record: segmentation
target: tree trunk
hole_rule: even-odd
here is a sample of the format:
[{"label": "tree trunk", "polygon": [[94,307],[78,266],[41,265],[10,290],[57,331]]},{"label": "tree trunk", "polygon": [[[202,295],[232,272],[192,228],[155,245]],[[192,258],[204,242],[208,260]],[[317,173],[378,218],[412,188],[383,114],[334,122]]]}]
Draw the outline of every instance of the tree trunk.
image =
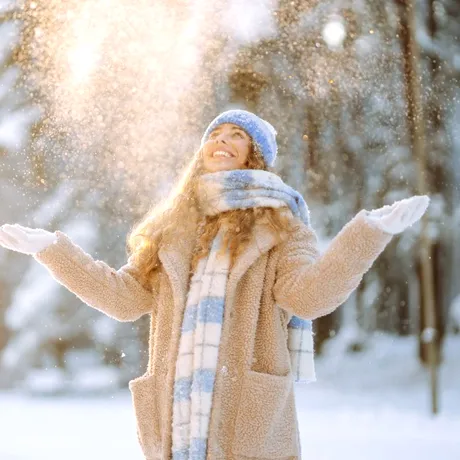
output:
[{"label": "tree trunk", "polygon": [[[400,33],[404,59],[405,79],[408,107],[408,116],[412,145],[413,156],[417,166],[417,185],[418,193],[427,194],[427,181],[425,141],[425,122],[423,114],[423,106],[421,96],[419,65],[419,51],[415,36],[415,16],[412,0],[395,0],[400,7]],[[438,410],[437,393],[437,375],[436,318],[434,298],[434,280],[432,263],[430,259],[431,251],[431,242],[427,231],[428,217],[427,212],[421,219],[422,224],[420,246],[421,276],[422,299],[421,306],[421,314],[425,328],[420,333],[421,347],[426,347],[426,352],[430,369],[431,383],[431,394],[432,412],[436,414]]]}]

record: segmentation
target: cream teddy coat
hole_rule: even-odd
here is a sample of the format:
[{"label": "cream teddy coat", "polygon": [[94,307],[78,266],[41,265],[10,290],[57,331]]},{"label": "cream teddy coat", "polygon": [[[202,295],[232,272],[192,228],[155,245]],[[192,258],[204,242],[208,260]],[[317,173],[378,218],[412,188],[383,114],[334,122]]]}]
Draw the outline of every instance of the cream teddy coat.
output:
[{"label": "cream teddy coat", "polygon": [[[301,223],[291,235],[275,235],[263,219],[256,224],[248,248],[236,260],[228,280],[223,327],[219,352],[208,441],[207,460],[237,460],[260,459],[297,460],[301,459],[298,422],[295,405],[293,380],[290,374],[290,360],[287,345],[287,325],[292,315],[307,319],[313,319],[330,313],[346,300],[393,236],[368,222],[364,209],[344,226],[321,256],[315,231]],[[164,239],[159,253],[160,267],[152,276],[148,285],[141,285],[136,278],[136,268],[128,262],[118,270],[92,258],[60,231],[56,231],[57,241],[33,256],[36,260],[47,267],[55,279],[74,293],[85,303],[119,321],[133,321],[145,314],[151,314],[148,367],[146,373],[128,382],[136,418],[138,439],[146,460],[166,460],[171,458],[171,435],[173,390],[176,358],[188,286],[191,257],[195,242],[195,233],[181,229],[179,224],[176,236]],[[197,222],[197,215],[190,215],[191,222]]]}]

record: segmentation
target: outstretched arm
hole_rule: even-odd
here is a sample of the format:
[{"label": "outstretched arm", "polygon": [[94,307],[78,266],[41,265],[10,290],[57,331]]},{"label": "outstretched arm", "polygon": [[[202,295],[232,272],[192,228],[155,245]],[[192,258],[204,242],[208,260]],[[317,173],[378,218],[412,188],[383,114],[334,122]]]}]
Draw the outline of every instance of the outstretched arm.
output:
[{"label": "outstretched arm", "polygon": [[18,224],[5,224],[0,227],[0,245],[8,249],[32,256],[49,270],[51,274],[58,282],[66,287],[88,305],[120,321],[134,321],[144,314],[154,310],[157,297],[156,293],[158,289],[158,276],[154,276],[148,286],[139,284],[140,276],[130,260],[117,271],[101,261],[96,261],[80,247],[72,242],[70,238],[63,232],[57,231],[53,233],[42,229],[36,229],[22,226]]},{"label": "outstretched arm", "polygon": [[393,234],[398,233],[411,225],[423,215],[429,202],[428,197],[413,197],[408,200],[403,200],[375,211],[361,210],[351,221],[347,223],[333,240],[323,255],[319,253],[316,233],[310,228],[304,227],[297,231],[284,243],[278,263],[277,277],[273,293],[278,306],[301,318],[312,319],[329,314],[344,302],[356,288],[364,275],[392,238]]},{"label": "outstretched arm", "polygon": [[39,252],[33,254],[34,259],[44,265],[58,282],[67,288],[88,305],[119,321],[135,321],[143,315],[152,311],[155,307],[156,295],[156,288],[155,283],[151,286],[144,286],[139,283],[136,269],[129,261],[116,271],[103,261],[95,260],[81,248],[77,245],[63,232],[56,231],[57,240]]}]

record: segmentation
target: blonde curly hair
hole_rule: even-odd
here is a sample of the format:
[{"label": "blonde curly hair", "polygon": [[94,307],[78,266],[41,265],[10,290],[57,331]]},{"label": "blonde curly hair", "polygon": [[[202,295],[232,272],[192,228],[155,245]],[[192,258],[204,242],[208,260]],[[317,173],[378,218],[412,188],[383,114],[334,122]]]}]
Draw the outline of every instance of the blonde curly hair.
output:
[{"label": "blonde curly hair", "polygon": [[[225,223],[227,230],[225,234],[223,248],[228,248],[230,252],[230,269],[237,255],[243,252],[251,236],[251,231],[255,222],[262,218],[266,221],[277,234],[291,231],[293,227],[293,219],[279,208],[259,207],[232,210],[213,216],[200,215],[198,224],[191,224],[188,216],[192,210],[199,210],[196,192],[197,177],[204,172],[202,156],[204,151],[200,148],[196,153],[167,199],[154,206],[137,222],[133,226],[127,235],[127,249],[130,261],[136,268],[142,283],[147,286],[152,272],[159,267],[158,251],[161,246],[164,235],[177,231],[177,225],[179,221],[182,229],[188,225],[196,225],[190,231],[196,231],[196,242],[191,264],[191,273],[193,273],[200,258],[207,255],[212,241],[216,235],[221,225]],[[265,163],[262,155],[253,143],[251,147],[246,166],[249,169],[258,169],[274,172]]]}]

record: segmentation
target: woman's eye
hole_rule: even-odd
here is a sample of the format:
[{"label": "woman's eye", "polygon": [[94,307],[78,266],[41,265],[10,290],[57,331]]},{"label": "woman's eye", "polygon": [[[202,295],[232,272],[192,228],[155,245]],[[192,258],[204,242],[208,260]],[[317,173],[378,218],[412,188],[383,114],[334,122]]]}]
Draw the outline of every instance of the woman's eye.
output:
[{"label": "woman's eye", "polygon": [[242,133],[238,132],[235,132],[234,135],[238,135],[240,138],[244,138],[243,137]]}]

